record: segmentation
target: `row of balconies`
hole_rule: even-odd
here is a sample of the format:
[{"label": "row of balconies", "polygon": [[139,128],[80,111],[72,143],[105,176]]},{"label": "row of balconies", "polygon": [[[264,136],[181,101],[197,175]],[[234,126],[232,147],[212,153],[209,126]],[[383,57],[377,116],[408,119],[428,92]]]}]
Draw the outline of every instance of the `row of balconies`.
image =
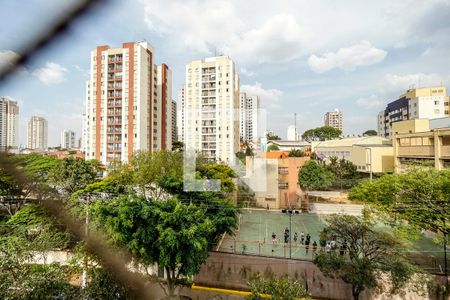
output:
[{"label": "row of balconies", "polygon": [[211,82],[209,83],[202,83],[202,89],[214,89],[216,88],[216,84],[215,82]]},{"label": "row of balconies", "polygon": [[108,107],[115,106],[120,106],[121,108],[122,104],[122,101],[120,100],[108,100],[108,104],[107,102]]},{"label": "row of balconies", "polygon": [[112,92],[108,92],[107,96],[110,97],[122,97],[122,92],[120,91],[110,91]]},{"label": "row of balconies", "polygon": [[122,82],[112,82],[108,83],[108,89],[121,89],[122,87]]},{"label": "row of balconies", "polygon": [[109,56],[108,57],[108,62],[122,62],[123,58],[123,56],[121,55],[111,55]]},{"label": "row of balconies", "polygon": [[107,123],[114,123],[121,124],[122,118],[120,117],[108,117],[107,119]]},{"label": "row of balconies", "polygon": [[216,143],[214,142],[208,142],[210,143],[206,142],[207,143],[203,142],[202,144],[202,148],[205,149],[216,149]]},{"label": "row of balconies", "polygon": [[122,113],[122,109],[108,109],[107,112],[108,115],[121,115]]},{"label": "row of balconies", "polygon": [[216,75],[214,74],[210,75],[203,75],[202,77],[202,81],[215,81],[216,79]]}]

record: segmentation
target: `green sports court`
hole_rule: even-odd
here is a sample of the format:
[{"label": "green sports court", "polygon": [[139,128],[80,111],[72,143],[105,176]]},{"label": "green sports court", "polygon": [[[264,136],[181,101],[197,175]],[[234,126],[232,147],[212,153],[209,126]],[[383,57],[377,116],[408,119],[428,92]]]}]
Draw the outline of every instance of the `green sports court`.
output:
[{"label": "green sports court", "polygon": [[[322,215],[305,213],[291,214],[291,243],[284,244],[284,230],[290,226],[289,214],[278,211],[270,211],[258,209],[252,210],[245,209],[241,211],[239,218],[239,225],[234,236],[226,235],[219,245],[218,251],[252,255],[280,257],[299,259],[312,260],[314,256],[312,244],[315,240],[319,245],[319,233],[324,228],[327,215]],[[418,240],[414,241],[409,244],[409,252],[415,257],[420,256],[420,264],[429,265],[434,269],[439,268],[439,264],[442,264],[443,256],[443,248],[432,242],[431,238],[422,237]],[[311,236],[311,243],[307,252],[304,245],[300,243],[300,233],[303,231],[305,235],[309,233]],[[295,244],[293,238],[295,232],[298,232],[298,240]],[[276,242],[272,242],[272,233],[276,234]]]}]

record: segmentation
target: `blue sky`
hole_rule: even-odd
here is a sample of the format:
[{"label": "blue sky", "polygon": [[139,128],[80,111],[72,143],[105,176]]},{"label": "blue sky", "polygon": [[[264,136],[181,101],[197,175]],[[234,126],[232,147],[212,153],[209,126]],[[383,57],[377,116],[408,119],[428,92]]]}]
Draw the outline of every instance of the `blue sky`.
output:
[{"label": "blue sky", "polygon": [[[15,76],[0,86],[0,95],[16,99],[20,104],[20,141],[25,144],[27,120],[33,115],[45,116],[49,122],[49,146],[59,145],[60,132],[64,129],[73,129],[80,135],[84,108],[85,82],[88,76],[89,52],[98,45],[105,44],[115,47],[126,41],[148,41],[154,46],[156,63],[168,63],[173,72],[173,97],[184,80],[184,67],[187,62],[219,53],[230,55],[237,64],[241,81],[241,90],[260,95],[263,107],[269,111],[268,128],[285,137],[287,127],[294,122],[293,114],[297,112],[297,123],[300,132],[323,124],[323,114],[328,110],[339,108],[344,112],[344,134],[360,133],[368,129],[376,129],[376,116],[388,101],[393,100],[410,86],[443,85],[450,87],[450,0],[357,1],[332,1],[283,0],[277,1],[161,0],[111,1],[72,25],[67,35],[57,41],[37,56]],[[62,12],[77,0],[64,1],[36,0],[22,1],[6,0],[1,3],[2,21],[0,28],[0,65],[17,52],[26,41],[43,30]]]}]

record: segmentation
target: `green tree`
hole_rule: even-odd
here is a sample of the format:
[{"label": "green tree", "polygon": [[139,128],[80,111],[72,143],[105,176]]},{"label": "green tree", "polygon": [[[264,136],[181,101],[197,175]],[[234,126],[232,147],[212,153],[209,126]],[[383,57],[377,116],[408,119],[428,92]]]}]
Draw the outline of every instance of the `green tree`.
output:
[{"label": "green tree", "polygon": [[309,294],[301,282],[286,276],[278,278],[270,277],[272,278],[262,278],[259,273],[248,283],[251,294],[244,299],[251,300],[262,300],[267,298],[269,295],[271,299],[278,300],[293,300],[301,298],[302,299],[311,299]]},{"label": "green tree", "polygon": [[304,157],[305,155],[306,154],[302,151],[297,149],[294,149],[290,151],[288,156],[291,157]]},{"label": "green tree", "polygon": [[183,151],[184,145],[184,143],[180,141],[173,141],[172,144],[172,151],[179,151],[179,152]]},{"label": "green tree", "polygon": [[333,172],[329,170],[326,166],[313,160],[309,160],[299,171],[298,178],[300,186],[306,190],[326,190],[331,187],[335,180],[335,176]]},{"label": "green tree", "polygon": [[343,158],[339,159],[336,157],[330,157],[330,161],[327,167],[334,173],[336,177],[336,181],[339,185],[340,189],[352,187],[358,183],[361,177],[360,173],[357,171],[357,167],[351,162]]},{"label": "green tree", "polygon": [[368,130],[364,132],[363,135],[366,136],[376,136],[378,135],[377,132],[378,131],[372,130]]},{"label": "green tree", "polygon": [[[22,154],[18,155],[0,154],[0,206],[6,210],[11,216],[26,204],[29,200],[42,200],[47,199],[52,193],[52,189],[47,185],[48,174],[57,166],[57,159],[37,154],[26,155]],[[20,168],[25,177],[19,176],[17,170]]]},{"label": "green tree", "polygon": [[210,246],[211,236],[214,230],[212,221],[205,216],[205,211],[194,205],[185,205],[174,199],[163,201],[155,201],[136,196],[123,197],[111,200],[97,202],[94,206],[94,213],[97,224],[104,228],[114,242],[125,247],[144,265],[151,265],[156,263],[165,269],[167,276],[166,292],[170,297],[174,296],[177,283],[184,276],[190,277],[198,272],[202,263],[206,260]]},{"label": "green tree", "polygon": [[267,133],[266,136],[266,137],[268,141],[273,140],[281,140],[281,138],[277,135],[271,133]]},{"label": "green tree", "polygon": [[68,276],[70,273],[63,267],[56,264],[42,265],[36,265],[28,264],[27,261],[31,256],[30,250],[23,239],[12,237],[0,237],[0,299],[77,299],[77,289],[68,283]]},{"label": "green tree", "polygon": [[[450,176],[450,170],[446,170],[438,171],[434,169],[422,168],[412,168],[406,172],[398,174],[387,174],[376,180],[372,181],[365,181],[352,189],[349,198],[369,204],[392,224],[398,224],[400,220],[406,221],[408,225],[416,229],[431,230],[436,231],[444,246],[444,260],[446,255],[446,246],[448,238],[450,219]],[[448,268],[443,271],[448,273]],[[449,290],[447,285],[447,294]]]},{"label": "green tree", "polygon": [[59,188],[63,190],[65,194],[70,195],[78,190],[82,189],[95,181],[100,170],[99,162],[95,160],[89,161],[76,157],[69,157],[60,160],[56,168],[53,169],[49,174],[49,180]]},{"label": "green tree", "polygon": [[279,151],[280,149],[277,145],[273,144],[272,144],[268,146],[267,149],[268,152],[275,151]]},{"label": "green tree", "polygon": [[306,130],[303,134],[301,139],[305,140],[309,142],[314,141],[322,141],[326,140],[335,139],[341,136],[343,132],[339,129],[333,127],[327,126],[322,126],[324,127],[320,127],[312,129]]},{"label": "green tree", "polygon": [[339,247],[344,247],[339,254],[333,250],[327,253],[322,252],[317,255],[314,262],[326,276],[334,278],[339,278],[352,285],[352,294],[354,299],[359,299],[359,295],[364,289],[369,288],[375,289],[381,287],[381,282],[382,274],[389,276],[389,281],[391,285],[390,293],[397,293],[412,277],[417,272],[416,268],[403,258],[401,253],[405,250],[397,237],[384,232],[374,230],[374,224],[354,216],[344,215],[333,215],[327,220],[328,224],[322,231],[320,236],[328,240],[335,240]]}]

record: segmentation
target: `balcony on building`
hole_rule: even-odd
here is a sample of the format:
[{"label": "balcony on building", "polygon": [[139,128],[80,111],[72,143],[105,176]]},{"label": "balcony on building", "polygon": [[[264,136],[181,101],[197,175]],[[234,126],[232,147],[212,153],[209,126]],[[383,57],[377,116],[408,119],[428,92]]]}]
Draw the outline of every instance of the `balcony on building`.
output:
[{"label": "balcony on building", "polygon": [[288,182],[286,181],[279,181],[278,184],[278,188],[281,189],[288,189]]},{"label": "balcony on building", "polygon": [[278,169],[278,173],[282,175],[288,174],[288,168],[286,167],[279,167]]}]

